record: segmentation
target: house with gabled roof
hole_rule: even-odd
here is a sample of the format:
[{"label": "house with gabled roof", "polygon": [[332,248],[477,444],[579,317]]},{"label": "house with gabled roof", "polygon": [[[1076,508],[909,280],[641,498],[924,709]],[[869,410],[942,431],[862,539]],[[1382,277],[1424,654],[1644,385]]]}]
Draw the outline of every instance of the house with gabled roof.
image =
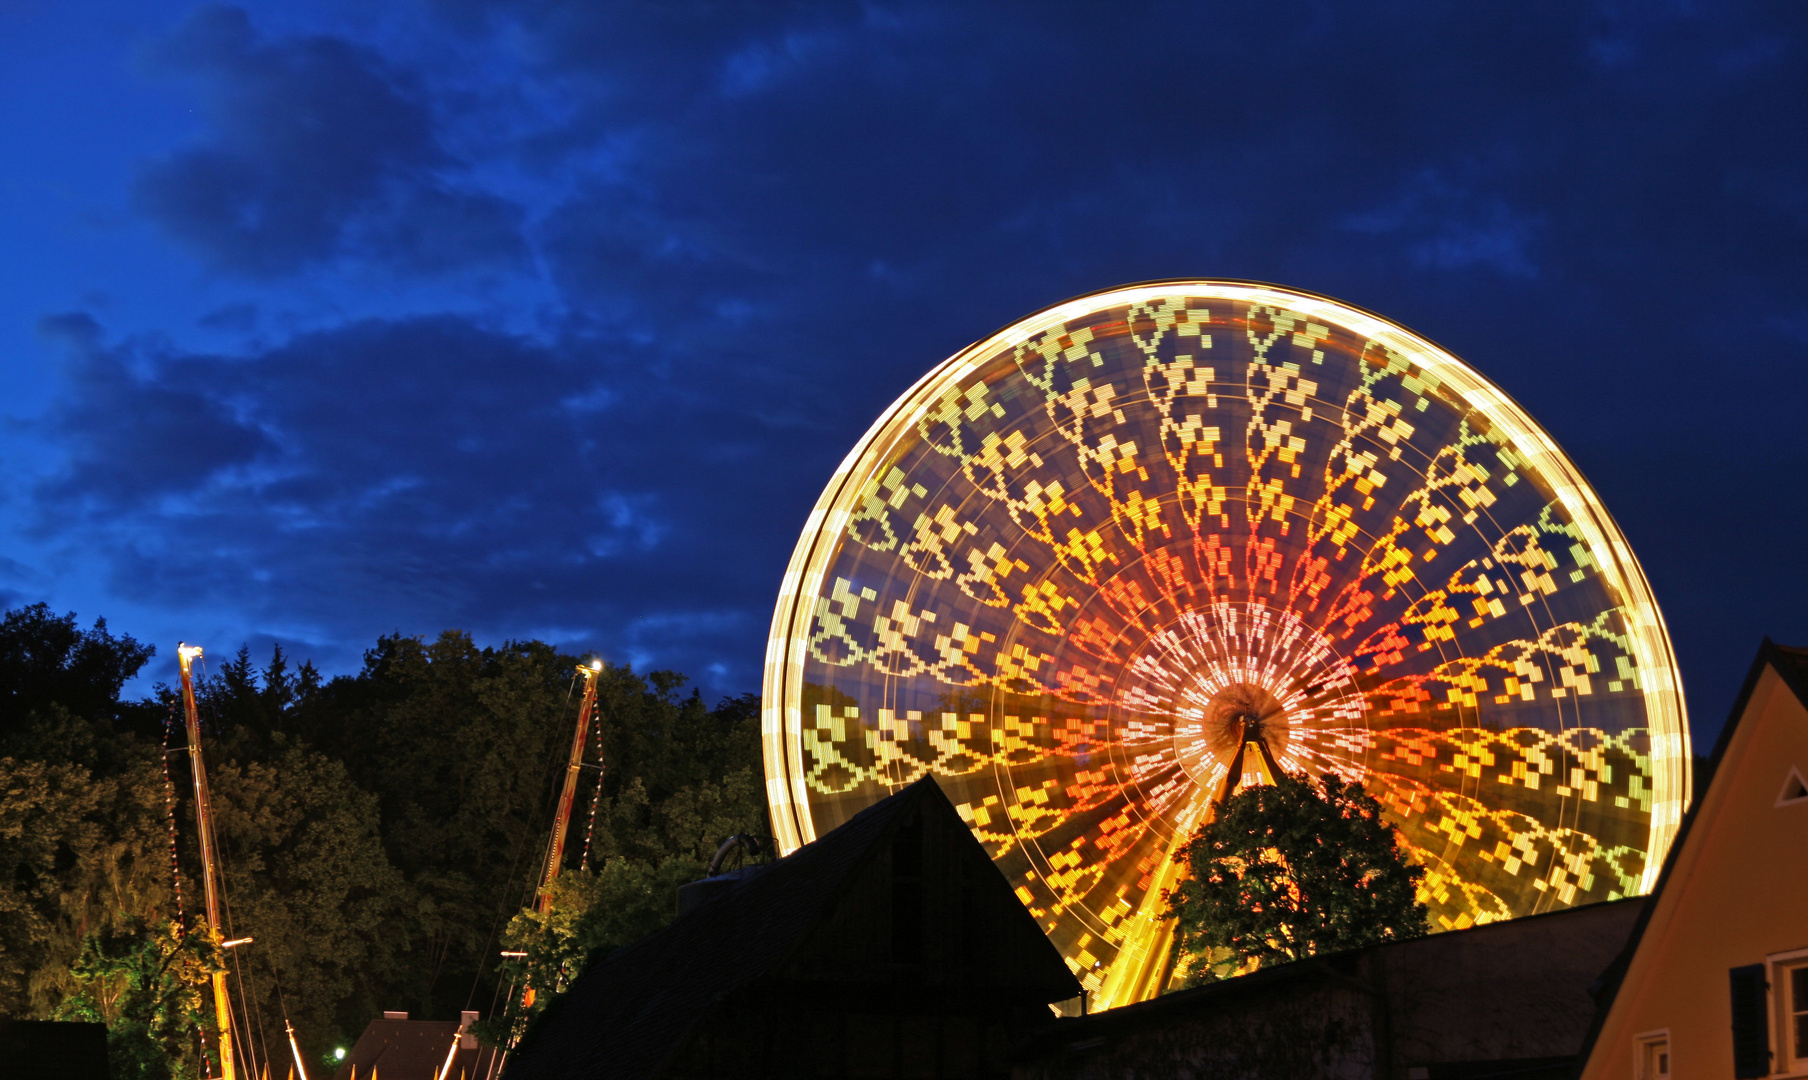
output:
[{"label": "house with gabled roof", "polygon": [[1684,820],[1647,908],[1620,958],[1604,979],[1598,1016],[1586,1048],[1581,1080],[1744,1080],[1808,1076],[1808,690],[1808,649],[1781,647],[1765,639],[1697,787],[1702,792]]},{"label": "house with gabled roof", "polygon": [[[473,1011],[465,1011],[458,1022],[411,1020],[407,1011],[386,1011],[380,1019],[372,1020],[333,1074],[333,1080],[491,1080],[500,1065],[500,1052],[495,1048],[482,1046],[472,1028],[479,1015]],[[282,1067],[277,1065],[271,1072],[282,1073]],[[293,1080],[293,1067],[287,1070]]]}]

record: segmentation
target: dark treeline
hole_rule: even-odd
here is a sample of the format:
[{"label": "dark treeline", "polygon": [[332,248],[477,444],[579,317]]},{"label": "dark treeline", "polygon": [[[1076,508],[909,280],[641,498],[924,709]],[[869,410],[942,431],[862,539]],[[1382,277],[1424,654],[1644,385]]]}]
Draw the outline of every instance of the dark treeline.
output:
[{"label": "dark treeline", "polygon": [[[381,1009],[406,1009],[418,1018],[454,1019],[463,1008],[493,1014],[505,992],[497,958],[505,938],[531,948],[546,926],[507,925],[531,899],[577,708],[576,658],[534,640],[481,649],[459,631],[432,640],[381,637],[356,675],[325,679],[276,650],[266,661],[209,655],[197,691],[229,906],[223,933],[256,941],[230,952],[233,989],[258,1034],[249,1050],[286,1073],[285,1015],[313,1062],[348,1044]],[[9,611],[0,622],[0,1016],[100,1018],[113,1027],[116,1065],[143,1077],[193,1073],[193,1023],[205,1012],[196,981],[217,954],[195,927],[204,912],[183,726],[169,687],[142,701],[120,695],[155,650],[98,622],[88,630],[40,605]],[[603,796],[591,824],[595,769],[586,770],[579,790],[558,944],[575,955],[630,940],[670,918],[675,885],[698,876],[721,838],[737,832],[766,833],[756,699],[750,695],[706,705],[678,674],[609,667],[598,680]],[[169,798],[174,794],[177,873],[172,872]],[[589,835],[589,871],[576,872]]]}]

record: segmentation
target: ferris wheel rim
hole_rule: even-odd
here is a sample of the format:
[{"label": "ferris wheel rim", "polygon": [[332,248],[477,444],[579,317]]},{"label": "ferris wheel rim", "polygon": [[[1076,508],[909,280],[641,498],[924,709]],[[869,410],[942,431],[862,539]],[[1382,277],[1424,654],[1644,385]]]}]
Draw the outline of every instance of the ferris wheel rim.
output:
[{"label": "ferris wheel rim", "polygon": [[[1596,558],[1603,594],[1610,596],[1641,677],[1634,683],[1649,723],[1649,789],[1655,800],[1642,834],[1643,870],[1620,887],[1649,891],[1690,795],[1686,706],[1668,630],[1650,583],[1618,524],[1572,458],[1519,402],[1445,346],[1385,316],[1325,294],[1264,281],[1228,278],[1163,278],[1128,283],[1072,296],[1006,324],[935,364],[883,409],[839,463],[808,516],[785,572],[771,626],[763,682],[762,730],[768,800],[775,833],[787,853],[819,834],[805,773],[811,766],[804,742],[806,673],[821,666],[810,659],[812,612],[827,600],[825,574],[850,544],[866,544],[851,531],[855,503],[888,465],[901,465],[919,442],[911,433],[945,392],[1011,380],[1009,351],[1063,326],[1079,334],[1087,317],[1104,314],[1109,336],[1141,341],[1126,320],[1137,307],[1153,313],[1157,298],[1248,306],[1232,323],[1266,308],[1292,319],[1321,315],[1352,341],[1365,341],[1432,375],[1439,408],[1457,417],[1481,417],[1485,436],[1513,450],[1525,472]],[[1560,794],[1552,820],[1558,827],[1582,810]],[[892,686],[914,676],[881,671],[868,686]],[[1046,429],[1024,419],[1011,429],[1039,440]],[[1425,446],[1412,445],[1422,464],[1411,467],[1422,480],[1430,475]],[[865,775],[888,785],[903,775],[869,770]],[[1566,722],[1558,711],[1552,732],[1561,737]],[[1508,519],[1495,526],[1521,528],[1527,519]],[[1154,945],[1138,942],[1123,946],[1131,954]],[[1226,441],[1225,453],[1249,454]],[[915,596],[915,584],[904,584],[902,596]],[[1360,363],[1352,351],[1340,363]]]}]

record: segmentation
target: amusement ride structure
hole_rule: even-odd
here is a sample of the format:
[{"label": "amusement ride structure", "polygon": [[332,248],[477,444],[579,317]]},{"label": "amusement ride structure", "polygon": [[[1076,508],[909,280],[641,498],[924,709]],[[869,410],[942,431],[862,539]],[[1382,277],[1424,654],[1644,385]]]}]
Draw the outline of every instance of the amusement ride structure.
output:
[{"label": "amusement ride structure", "polygon": [[1513,400],[1447,351],[1391,322],[1338,301],[1272,285],[1188,279],[1145,283],[1084,296],[1033,314],[947,359],[891,405],[845,459],[810,515],[780,590],[764,676],[764,752],[773,829],[787,852],[821,835],[900,786],[932,773],[1102,1008],[1144,999],[1165,988],[1176,965],[1164,892],[1177,881],[1179,848],[1234,788],[1287,770],[1359,780],[1383,803],[1424,879],[1434,931],[1649,891],[1690,793],[1687,723],[1669,637],[1646,580],[1618,528],[1570,460]]},{"label": "amusement ride structure", "polygon": [[[203,648],[182,642],[178,646],[180,690],[195,799],[194,813],[201,860],[206,922],[210,932],[219,937],[225,925],[221,912],[224,889],[217,855],[210,796],[201,741],[201,729],[194,691],[192,663],[203,655]],[[210,989],[215,1016],[215,1046],[219,1075],[226,1080],[237,1080],[239,1072],[237,1057],[234,1051],[235,1029],[226,969],[222,966],[210,971]]]},{"label": "amusement ride structure", "polygon": [[[194,690],[194,663],[205,655],[202,647],[179,641],[177,649],[179,673],[179,695],[194,793],[194,817],[199,850],[205,910],[205,933],[214,937],[222,953],[254,943],[254,937],[225,938],[230,921],[223,917],[226,889],[220,859],[202,741],[202,727]],[[252,1050],[256,1039],[245,1037],[251,1033],[250,1019],[234,1009],[226,966],[222,964],[208,972],[214,1019],[212,1054],[207,1053],[206,1032],[202,1032],[202,1063],[205,1076],[229,1080],[259,1075],[260,1067]],[[308,1073],[285,1009],[284,1028],[294,1063],[289,1075],[308,1080]],[[173,785],[169,803],[173,874],[176,819]],[[180,910],[180,874],[172,881]],[[261,1071],[267,1077],[270,1063],[264,1062]]]},{"label": "amusement ride structure", "polygon": [[[533,905],[542,916],[551,908],[552,888],[568,861],[566,851],[581,770],[588,766],[598,773],[588,821],[584,826],[582,865],[588,867],[590,842],[602,789],[600,731],[593,762],[586,762],[586,750],[592,734],[599,678],[605,668],[601,659],[594,659],[574,669],[581,691],[571,747],[562,777],[545,853],[536,877]],[[203,648],[185,643],[178,644],[181,706],[194,791],[194,812],[202,875],[207,933],[221,939],[229,922],[222,915],[226,890],[220,863],[202,743],[202,723],[196,703],[193,664],[203,656]],[[214,1029],[203,1032],[203,1065],[206,1076],[229,1080],[269,1073],[270,1064],[249,1060],[246,1053],[255,1043],[248,1020],[235,1009],[225,965],[209,972]],[[521,1036],[526,1011],[535,1001],[534,990],[516,985],[508,990],[511,1002],[521,990],[519,1011],[508,1041],[511,1047]],[[308,1071],[285,1007],[284,1030],[293,1060],[289,1076],[308,1080]],[[435,1080],[447,1080],[465,1031],[462,1027],[454,1032]],[[253,943],[253,937],[219,941],[222,952]],[[499,1072],[506,1054],[490,1059],[488,1076]],[[173,795],[170,807],[173,845],[176,819]],[[504,956],[521,956],[525,953],[504,952]],[[175,882],[179,899],[180,877]]]}]

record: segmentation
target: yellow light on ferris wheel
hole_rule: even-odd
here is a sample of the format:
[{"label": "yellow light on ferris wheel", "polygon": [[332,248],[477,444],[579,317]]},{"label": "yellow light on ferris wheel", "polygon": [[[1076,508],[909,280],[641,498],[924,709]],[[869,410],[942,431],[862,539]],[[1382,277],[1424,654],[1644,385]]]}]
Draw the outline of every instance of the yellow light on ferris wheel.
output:
[{"label": "yellow light on ferris wheel", "polygon": [[763,744],[772,824],[785,850],[810,841],[903,784],[932,773],[1101,1007],[1142,999],[1163,988],[1169,940],[1161,891],[1176,880],[1175,858],[1235,759],[1231,725],[1255,717],[1281,768],[1358,778],[1384,803],[1425,878],[1435,930],[1649,891],[1690,794],[1688,728],[1670,641],[1650,587],[1616,524],[1563,451],[1511,398],[1444,349],[1394,323],[1334,300],[1272,285],[1190,279],[1134,285],[1083,296],[1026,317],[944,361],[894,403],[843,460],[808,519],[780,589],[764,675]]}]

